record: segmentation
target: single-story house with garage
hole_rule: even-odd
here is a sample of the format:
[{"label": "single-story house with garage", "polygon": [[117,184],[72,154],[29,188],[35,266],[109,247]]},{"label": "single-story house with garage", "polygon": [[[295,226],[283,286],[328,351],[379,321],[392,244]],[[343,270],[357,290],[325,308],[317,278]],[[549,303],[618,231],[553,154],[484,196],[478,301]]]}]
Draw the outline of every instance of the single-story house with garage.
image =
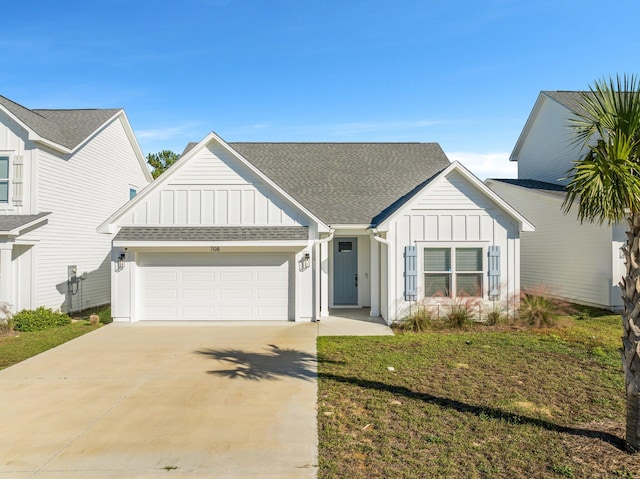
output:
[{"label": "single-story house with garage", "polygon": [[381,316],[389,323],[402,318],[416,301],[451,300],[466,293],[486,301],[505,301],[519,292],[519,240],[521,231],[532,231],[534,226],[460,164],[450,162],[437,143],[228,143],[213,132],[196,144],[191,144],[175,164],[97,228],[99,232],[113,235],[112,270],[112,314],[115,321],[174,320],[274,320],[313,321],[329,315],[329,308],[370,308],[370,316]]}]

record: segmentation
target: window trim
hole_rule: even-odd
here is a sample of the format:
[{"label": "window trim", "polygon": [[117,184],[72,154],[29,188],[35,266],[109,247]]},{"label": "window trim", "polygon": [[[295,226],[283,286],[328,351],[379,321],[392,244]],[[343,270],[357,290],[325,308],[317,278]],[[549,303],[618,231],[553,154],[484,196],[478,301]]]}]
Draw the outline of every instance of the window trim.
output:
[{"label": "window trim", "polygon": [[12,177],[13,179],[12,170],[14,162],[15,151],[11,150],[0,150],[0,157],[4,157],[8,158],[7,173],[7,178],[0,178],[0,182],[7,181],[7,202],[0,201],[0,209],[5,209],[9,208],[13,209],[12,194],[13,192]]},{"label": "window trim", "polygon": [[[446,241],[444,242],[416,242],[419,250],[419,277],[418,282],[419,292],[419,296],[425,299],[437,299],[452,300],[458,297],[457,293],[456,268],[456,257],[455,250],[459,248],[462,249],[477,248],[481,249],[482,271],[461,271],[460,274],[481,274],[482,292],[482,296],[473,296],[482,299],[487,299],[488,291],[488,269],[489,265],[487,257],[489,242],[466,242]],[[447,272],[433,271],[426,271],[424,262],[425,250],[431,248],[442,248],[450,250],[451,269]],[[444,273],[449,274],[450,280],[450,296],[427,296],[425,286],[425,275],[430,273],[435,274],[440,274]]]}]

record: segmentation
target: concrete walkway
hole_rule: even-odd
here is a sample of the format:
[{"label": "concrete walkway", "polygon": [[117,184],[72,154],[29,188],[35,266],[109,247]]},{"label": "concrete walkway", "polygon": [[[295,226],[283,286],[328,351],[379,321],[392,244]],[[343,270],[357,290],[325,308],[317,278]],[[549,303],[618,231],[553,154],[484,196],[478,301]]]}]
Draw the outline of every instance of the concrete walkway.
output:
[{"label": "concrete walkway", "polygon": [[317,434],[316,423],[317,369],[315,344],[318,327],[317,323],[219,323],[180,323],[112,324],[0,372],[0,402],[3,412],[0,424],[0,478],[22,479],[131,478],[183,477],[198,478],[314,478],[317,472]]},{"label": "concrete walkway", "polygon": [[374,336],[391,335],[395,334],[381,317],[370,317],[370,308],[335,308],[330,310],[329,317],[321,319],[318,323],[318,336]]}]

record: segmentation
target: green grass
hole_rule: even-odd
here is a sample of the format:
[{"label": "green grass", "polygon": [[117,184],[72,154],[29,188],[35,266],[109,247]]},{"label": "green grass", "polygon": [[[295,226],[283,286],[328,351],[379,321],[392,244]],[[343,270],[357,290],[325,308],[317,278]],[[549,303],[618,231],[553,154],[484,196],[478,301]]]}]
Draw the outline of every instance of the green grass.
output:
[{"label": "green grass", "polygon": [[[68,325],[32,332],[16,332],[15,335],[0,336],[0,370],[22,361],[96,329],[104,323],[111,322],[110,309],[109,305],[72,315],[76,321]],[[89,315],[95,313],[101,317],[101,324],[92,326],[88,320]]]},{"label": "green grass", "polygon": [[567,477],[613,477],[640,478],[640,460],[623,452],[624,416],[623,377],[617,350],[620,343],[620,317],[610,315],[584,319],[562,318],[558,327],[541,330],[509,331],[474,328],[463,331],[439,331],[390,337],[322,337],[318,339],[319,361],[319,478],[428,477],[458,478]]}]

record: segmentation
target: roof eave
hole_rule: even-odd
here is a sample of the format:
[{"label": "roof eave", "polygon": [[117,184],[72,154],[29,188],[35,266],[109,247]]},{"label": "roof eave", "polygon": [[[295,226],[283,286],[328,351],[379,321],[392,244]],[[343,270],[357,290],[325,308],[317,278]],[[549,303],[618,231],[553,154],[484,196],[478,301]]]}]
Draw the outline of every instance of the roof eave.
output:
[{"label": "roof eave", "polygon": [[304,248],[309,245],[309,240],[270,240],[248,241],[214,241],[216,240],[204,241],[176,240],[165,241],[149,240],[113,240],[113,246],[116,247],[140,248],[145,247],[178,247],[182,248],[201,247],[288,247]]}]

